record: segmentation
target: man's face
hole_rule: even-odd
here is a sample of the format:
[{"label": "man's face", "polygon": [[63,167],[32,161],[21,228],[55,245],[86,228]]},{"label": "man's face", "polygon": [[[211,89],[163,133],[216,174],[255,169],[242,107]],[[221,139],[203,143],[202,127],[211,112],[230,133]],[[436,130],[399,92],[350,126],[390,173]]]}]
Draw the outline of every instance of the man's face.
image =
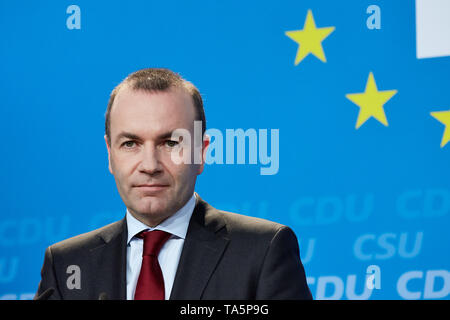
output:
[{"label": "man's face", "polygon": [[171,154],[175,148],[181,148],[176,142],[171,140],[171,134],[176,129],[187,129],[194,138],[194,129],[195,111],[192,99],[184,89],[173,88],[168,91],[151,93],[140,90],[134,90],[127,86],[123,86],[119,91],[115,99],[110,116],[110,125],[111,145],[109,145],[106,136],[110,172],[114,175],[119,193],[131,214],[141,221],[151,226],[155,226],[181,208],[193,194],[197,176],[203,171],[206,149],[209,143],[207,137],[202,143],[202,164],[175,163],[172,159]]}]

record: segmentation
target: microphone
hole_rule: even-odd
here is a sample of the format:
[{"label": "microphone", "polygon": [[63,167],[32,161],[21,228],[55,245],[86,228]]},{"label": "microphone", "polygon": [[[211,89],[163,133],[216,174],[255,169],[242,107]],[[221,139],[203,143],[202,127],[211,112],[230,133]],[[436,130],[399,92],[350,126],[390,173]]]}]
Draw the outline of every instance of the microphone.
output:
[{"label": "microphone", "polygon": [[108,300],[108,297],[106,293],[105,292],[101,292],[99,295],[99,296],[98,300]]},{"label": "microphone", "polygon": [[55,289],[52,287],[51,287],[47,289],[36,298],[34,299],[37,300],[48,300],[53,293],[54,293]]}]

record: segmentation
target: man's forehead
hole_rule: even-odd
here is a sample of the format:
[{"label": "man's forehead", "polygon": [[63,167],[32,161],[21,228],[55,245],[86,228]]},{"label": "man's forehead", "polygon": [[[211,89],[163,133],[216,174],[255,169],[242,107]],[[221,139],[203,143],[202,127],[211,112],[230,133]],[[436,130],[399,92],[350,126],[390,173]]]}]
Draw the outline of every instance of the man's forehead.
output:
[{"label": "man's forehead", "polygon": [[112,127],[112,137],[116,140],[120,140],[125,138],[141,140],[156,140],[168,138],[172,136],[173,132],[179,129],[185,129],[189,131],[193,131],[194,123],[192,122],[174,123],[170,124],[166,122],[164,123],[150,123],[144,121],[138,124],[137,122],[128,122],[122,121],[118,123],[114,123]]},{"label": "man's forehead", "polygon": [[117,94],[111,109],[110,114],[119,113],[121,117],[129,115],[132,116],[137,114],[135,113],[162,115],[169,113],[168,118],[178,118],[176,117],[191,118],[196,113],[192,98],[186,91],[186,90],[174,88],[163,91],[147,91],[140,89],[136,90],[131,88],[121,88]]},{"label": "man's forehead", "polygon": [[[111,113],[111,136],[115,142],[124,138],[140,138],[141,140],[154,139],[160,139],[170,137],[173,131],[180,128],[186,129],[190,131],[194,128],[195,112],[193,105],[190,106],[184,97],[179,95],[176,97],[172,96],[180,93],[178,92],[158,92],[152,93],[142,92],[136,92],[132,89],[124,89],[129,92],[120,91],[119,94],[125,93],[116,101]],[[154,95],[160,95],[156,98]],[[190,99],[189,95],[186,99]]]}]

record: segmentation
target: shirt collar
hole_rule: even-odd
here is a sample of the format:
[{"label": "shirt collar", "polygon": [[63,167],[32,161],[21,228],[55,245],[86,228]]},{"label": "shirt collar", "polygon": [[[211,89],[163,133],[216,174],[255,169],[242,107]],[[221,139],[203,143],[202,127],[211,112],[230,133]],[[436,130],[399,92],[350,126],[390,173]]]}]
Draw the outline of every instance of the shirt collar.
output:
[{"label": "shirt collar", "polygon": [[180,209],[174,214],[153,228],[150,227],[138,220],[130,213],[128,208],[126,214],[126,220],[128,233],[127,244],[129,244],[133,237],[140,232],[146,230],[159,230],[167,232],[180,238],[185,239],[190,219],[192,215],[196,202],[196,197],[195,192],[184,206]]}]

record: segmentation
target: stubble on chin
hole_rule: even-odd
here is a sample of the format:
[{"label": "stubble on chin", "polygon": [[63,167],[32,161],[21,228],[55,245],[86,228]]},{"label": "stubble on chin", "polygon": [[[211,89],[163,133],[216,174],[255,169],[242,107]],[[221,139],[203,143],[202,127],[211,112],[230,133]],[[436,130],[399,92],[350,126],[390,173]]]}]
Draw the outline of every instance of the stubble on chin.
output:
[{"label": "stubble on chin", "polygon": [[150,227],[154,227],[161,223],[175,213],[167,207],[167,202],[163,203],[155,203],[154,201],[148,200],[140,199],[140,205],[136,206],[129,206],[128,208],[131,214],[137,219]]}]

